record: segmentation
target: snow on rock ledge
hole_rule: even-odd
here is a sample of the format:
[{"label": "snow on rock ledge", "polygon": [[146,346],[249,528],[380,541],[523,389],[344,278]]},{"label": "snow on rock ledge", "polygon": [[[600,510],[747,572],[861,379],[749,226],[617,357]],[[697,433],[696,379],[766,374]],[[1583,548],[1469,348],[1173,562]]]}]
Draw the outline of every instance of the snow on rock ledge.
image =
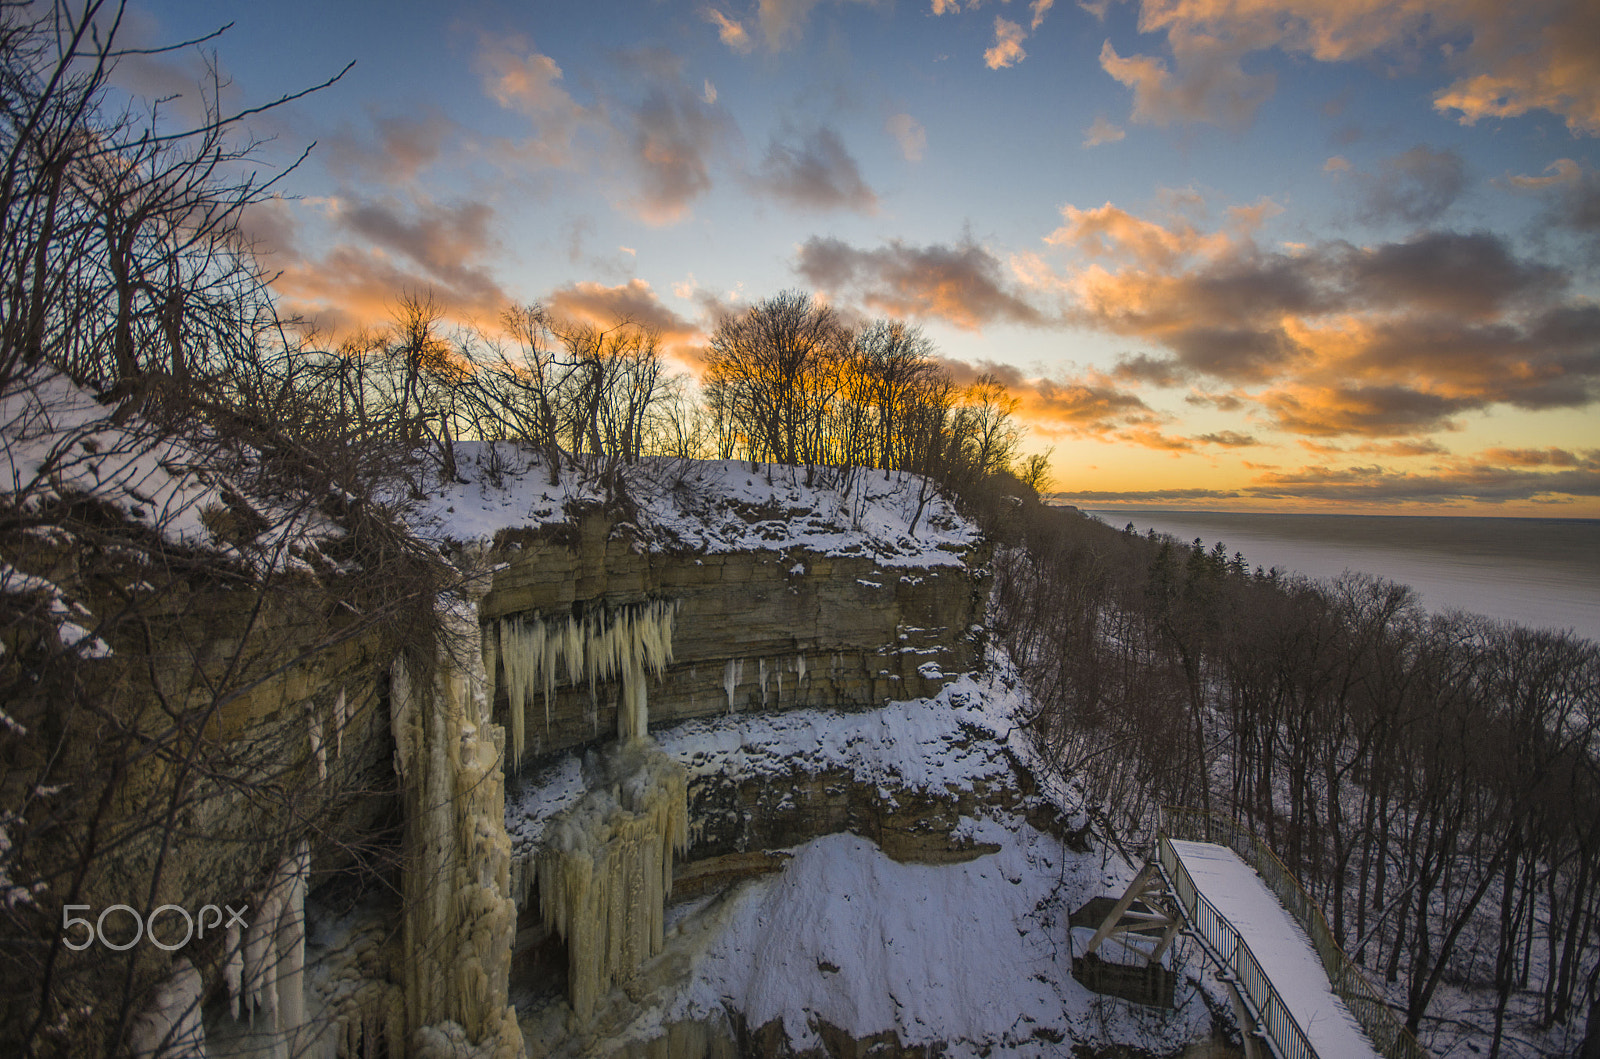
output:
[{"label": "snow on rock ledge", "polygon": [[[831,556],[868,556],[883,566],[924,567],[962,564],[962,551],[979,541],[979,534],[922,477],[904,472],[858,471],[842,482],[833,468],[818,468],[809,487],[806,468],[744,462],[647,458],[629,470],[629,498],[639,509],[634,529],[652,549],[694,551],[702,554],[800,548]],[[537,453],[512,442],[465,442],[456,444],[457,468],[462,481],[438,483],[412,512],[409,520],[421,536],[440,541],[489,544],[501,530],[547,526],[570,521],[572,511],[600,506],[603,499],[594,484],[567,465],[553,487]]]}]

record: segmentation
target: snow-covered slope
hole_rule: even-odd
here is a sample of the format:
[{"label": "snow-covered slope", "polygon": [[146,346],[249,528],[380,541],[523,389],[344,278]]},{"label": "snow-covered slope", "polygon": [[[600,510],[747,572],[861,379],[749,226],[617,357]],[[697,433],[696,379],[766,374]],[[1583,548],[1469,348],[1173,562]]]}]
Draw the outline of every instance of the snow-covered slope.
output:
[{"label": "snow-covered slope", "polygon": [[[919,476],[897,472],[855,472],[845,481],[836,469],[817,468],[807,486],[807,468],[743,462],[649,458],[624,470],[627,497],[636,509],[634,528],[652,547],[714,553],[799,547],[830,555],[868,555],[882,565],[919,567],[960,564],[959,552],[978,540],[977,531]],[[489,542],[501,529],[559,524],[586,506],[599,506],[605,499],[598,481],[565,462],[556,485],[550,485],[548,472],[534,449],[510,442],[467,442],[456,445],[458,479],[429,486],[429,498],[414,505],[408,518],[419,534],[440,541]]]}]

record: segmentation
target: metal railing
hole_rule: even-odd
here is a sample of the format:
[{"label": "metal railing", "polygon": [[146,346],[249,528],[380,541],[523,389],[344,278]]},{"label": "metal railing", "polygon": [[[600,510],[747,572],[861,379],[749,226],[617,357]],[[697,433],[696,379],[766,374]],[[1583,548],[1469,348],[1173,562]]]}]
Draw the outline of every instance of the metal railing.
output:
[{"label": "metal railing", "polygon": [[1157,859],[1190,928],[1228,974],[1279,1059],[1317,1059],[1317,1053],[1246,943],[1195,885],[1188,871],[1164,834],[1158,836]]},{"label": "metal railing", "polygon": [[1223,816],[1202,810],[1164,806],[1159,837],[1208,842],[1228,846],[1251,866],[1308,934],[1335,994],[1346,1004],[1380,1054],[1389,1059],[1430,1059],[1429,1054],[1395,1016],[1383,997],[1337,943],[1322,912],[1272,850],[1249,830]]}]

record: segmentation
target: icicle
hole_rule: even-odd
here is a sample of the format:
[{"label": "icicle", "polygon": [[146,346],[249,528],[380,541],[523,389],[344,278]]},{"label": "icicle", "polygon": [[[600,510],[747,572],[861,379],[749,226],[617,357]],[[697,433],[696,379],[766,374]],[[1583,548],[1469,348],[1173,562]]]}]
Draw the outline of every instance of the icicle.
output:
[{"label": "icicle", "polygon": [[524,705],[530,701],[537,684],[544,688],[547,733],[551,722],[550,704],[557,681],[571,686],[587,680],[592,702],[598,702],[600,683],[620,682],[618,730],[625,739],[644,734],[648,728],[648,697],[645,674],[661,677],[672,660],[672,632],[677,602],[654,601],[605,611],[598,610],[545,622],[543,618],[503,619],[499,624],[499,656],[508,692],[514,763],[519,763],[523,749]]},{"label": "icicle", "polygon": [[243,959],[241,931],[237,922],[230,922],[226,929],[224,950],[226,954],[224,977],[230,1000],[231,1014],[236,1022],[240,1019],[241,990],[243,979]]},{"label": "icicle", "polygon": [[304,1022],[304,988],[302,976],[305,951],[304,906],[309,870],[310,856],[308,844],[302,839],[294,856],[280,865],[276,882],[283,892],[275,938],[278,966],[275,985],[280,1030],[289,1034],[295,1033]]},{"label": "icicle", "polygon": [[308,733],[311,751],[313,757],[315,761],[319,781],[327,781],[327,758],[324,746],[321,721],[314,712],[309,712],[308,717]]},{"label": "icicle", "polygon": [[768,704],[767,677],[767,665],[764,657],[758,660],[759,672],[759,683],[760,687],[762,708],[765,709]]},{"label": "icicle", "polygon": [[137,1059],[206,1059],[207,1051],[201,1008],[204,983],[200,974],[186,958],[180,957],[173,962],[171,973],[157,988],[150,1008],[135,1019],[130,1029],[129,1053]]},{"label": "icicle", "polygon": [[333,706],[333,721],[335,728],[335,756],[342,756],[342,736],[347,723],[346,709],[346,690],[342,686]]},{"label": "icicle", "polygon": [[276,983],[277,960],[274,945],[280,908],[277,896],[269,891],[268,895],[263,899],[246,937],[243,964],[245,1007],[253,1027],[256,1013],[259,1010],[269,1012],[275,1020],[277,1008]]},{"label": "icicle", "polygon": [[728,705],[728,713],[733,713],[735,709],[735,692],[742,678],[743,659],[730,659],[725,665],[724,684]]},{"label": "icicle", "polygon": [[395,743],[395,771],[402,781],[406,782],[415,750],[415,737],[416,709],[409,667],[403,658],[397,656],[391,668],[390,715],[391,732]]},{"label": "icicle", "polygon": [[797,685],[805,681],[807,670],[807,666],[805,656],[803,651],[797,653],[796,667],[797,679]]},{"label": "icicle", "polygon": [[686,771],[652,743],[643,740],[616,744],[602,761],[601,776],[582,799],[547,824],[548,841],[537,867],[543,922],[567,940],[569,960],[569,998],[580,1019],[589,1018],[599,997],[612,983],[632,978],[644,960],[662,950],[665,900],[671,888],[673,853],[688,847]]}]

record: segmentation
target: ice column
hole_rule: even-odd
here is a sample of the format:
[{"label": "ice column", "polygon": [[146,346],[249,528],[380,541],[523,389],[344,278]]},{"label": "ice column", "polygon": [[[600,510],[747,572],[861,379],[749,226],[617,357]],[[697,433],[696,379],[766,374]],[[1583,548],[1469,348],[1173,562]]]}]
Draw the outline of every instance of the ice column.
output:
[{"label": "ice column", "polygon": [[403,891],[407,1037],[414,1037],[423,1027],[455,1023],[478,1048],[474,1053],[509,1058],[524,1054],[521,1033],[507,996],[516,909],[509,895],[510,841],[504,826],[504,731],[489,721],[482,638],[474,607],[468,604],[448,610],[449,629],[428,673],[414,671],[404,658],[396,659],[391,684],[391,719],[398,745],[409,755],[401,769],[405,815]]},{"label": "ice column", "polygon": [[136,1059],[207,1059],[207,1049],[201,1011],[203,982],[200,974],[187,959],[180,957],[174,961],[170,975],[157,988],[151,1006],[134,1020],[130,1030],[129,1052]]},{"label": "ice column", "polygon": [[598,777],[581,799],[549,822],[536,873],[544,924],[567,942],[569,999],[578,1018],[588,1020],[598,1000],[614,983],[632,978],[646,959],[662,950],[664,938],[664,907],[671,888],[674,853],[687,850],[687,780],[684,768],[672,760],[652,740],[619,740],[605,751]]}]

